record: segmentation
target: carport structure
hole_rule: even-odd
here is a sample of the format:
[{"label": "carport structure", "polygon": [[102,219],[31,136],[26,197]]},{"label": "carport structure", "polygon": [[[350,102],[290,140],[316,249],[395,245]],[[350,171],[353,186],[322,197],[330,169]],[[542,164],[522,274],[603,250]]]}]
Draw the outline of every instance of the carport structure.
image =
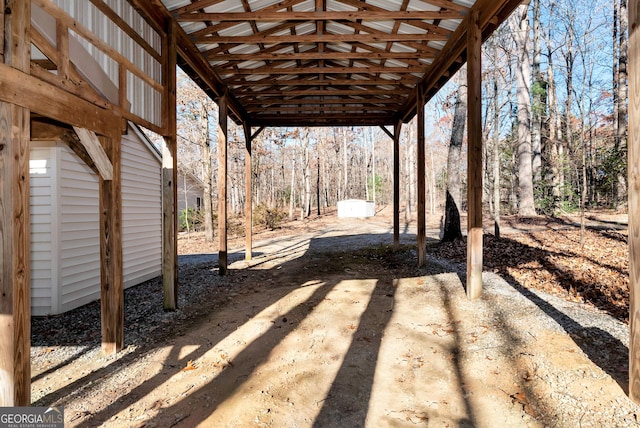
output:
[{"label": "carport structure", "polygon": [[[163,157],[163,276],[165,309],[175,309],[177,299],[176,64],[188,73],[219,106],[220,177],[226,177],[227,117],[244,127],[246,141],[247,236],[246,255],[251,258],[251,141],[266,126],[381,126],[394,143],[394,244],[399,243],[399,139],[401,126],[417,115],[418,264],[426,263],[424,105],[464,63],[468,62],[468,242],[467,291],[469,298],[479,298],[482,288],[482,182],[481,43],[509,16],[522,0],[185,0],[89,0],[107,24],[117,27],[115,40],[103,40],[62,7],[66,0],[0,0],[0,208],[0,232],[2,243],[0,259],[0,406],[30,404],[29,216],[28,149],[30,134],[46,125],[46,133],[71,126],[87,130],[81,141],[87,158],[113,174],[100,173],[102,315],[103,351],[113,353],[123,348],[123,309],[119,138],[125,118],[161,134],[166,141]],[[74,63],[69,47],[71,38],[80,38],[115,64],[116,99],[109,99],[86,82],[80,66]],[[640,397],[640,347],[635,340],[637,299],[632,299],[631,320],[632,330],[630,392],[633,399]],[[129,90],[131,85],[142,85],[160,105],[158,117],[142,117],[135,108],[139,95]],[[33,23],[32,7],[44,12],[55,20],[56,40],[48,40]],[[639,177],[630,166],[630,229],[637,231]],[[219,181],[220,230],[226,231],[226,178]],[[227,236],[220,233],[220,273],[227,269]],[[631,272],[635,272],[634,256],[640,233],[630,233]],[[631,158],[640,158],[634,151],[635,129],[631,126]],[[630,4],[630,29],[635,22],[636,1]],[[133,45],[139,54],[123,53],[123,45]],[[632,34],[630,53],[634,65],[635,40]],[[636,288],[638,275],[631,275],[632,289]],[[47,59],[34,59],[33,48]],[[635,68],[631,67],[632,96]],[[632,105],[631,121],[638,119]]]}]

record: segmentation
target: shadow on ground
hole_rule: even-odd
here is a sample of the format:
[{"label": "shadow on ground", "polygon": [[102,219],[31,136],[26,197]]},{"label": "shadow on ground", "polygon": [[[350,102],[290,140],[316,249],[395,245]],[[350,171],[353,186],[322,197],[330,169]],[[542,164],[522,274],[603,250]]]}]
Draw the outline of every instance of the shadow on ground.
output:
[{"label": "shadow on ground", "polygon": [[[528,342],[523,332],[510,324],[510,310],[481,301],[466,301],[459,268],[430,262],[426,268],[416,268],[416,250],[404,246],[397,251],[379,242],[391,242],[391,234],[315,238],[307,242],[290,240],[271,252],[265,250],[246,263],[237,256],[228,276],[220,279],[211,259],[182,266],[181,288],[190,287],[189,280],[206,284],[182,307],[183,319],[157,317],[157,325],[151,325],[146,312],[130,307],[136,321],[127,322],[127,328],[152,328],[146,343],[88,373],[80,373],[66,385],[43,396],[36,405],[62,405],[73,414],[72,426],[202,426],[291,425],[325,427],[434,424],[456,426],[512,426],[516,421],[527,426],[563,410],[523,374],[530,369],[525,350]],[[596,366],[610,367],[611,358],[626,358],[627,348],[606,331],[587,330],[569,316],[508,277],[517,292],[562,326]],[[61,326],[82,319],[77,331],[92,336],[100,316],[73,311],[59,320]],[[58,341],[56,334],[42,335],[44,327],[35,329],[34,345],[49,346],[78,345],[71,334]],[[84,348],[46,373],[70,366],[89,349]],[[590,340],[595,337],[607,346],[607,361]],[[138,298],[126,304],[156,305],[155,297]],[[81,402],[92,407],[84,413],[72,410]],[[608,373],[623,384],[622,372]],[[98,305],[80,310],[98,312]],[[160,294],[156,284],[148,290]],[[355,244],[364,240],[364,249]]]}]

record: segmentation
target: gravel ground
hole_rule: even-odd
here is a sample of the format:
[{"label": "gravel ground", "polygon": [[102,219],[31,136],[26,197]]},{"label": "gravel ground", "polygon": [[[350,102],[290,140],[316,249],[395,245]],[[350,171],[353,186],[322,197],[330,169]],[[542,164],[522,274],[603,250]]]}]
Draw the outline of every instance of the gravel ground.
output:
[{"label": "gravel ground", "polygon": [[[541,291],[532,291],[506,282],[495,273],[483,273],[484,294],[480,301],[468,302],[460,292],[460,279],[464,274],[464,266],[430,254],[426,268],[415,268],[416,251],[407,246],[395,255],[380,244],[389,242],[388,227],[363,223],[370,233],[358,237],[358,228],[343,226],[282,240],[276,238],[257,244],[254,260],[245,263],[242,252],[230,254],[232,273],[224,278],[218,277],[215,257],[208,253],[180,258],[179,311],[163,312],[160,278],[125,290],[125,350],[116,356],[101,356],[99,304],[95,302],[59,316],[33,318],[32,326],[33,405],[64,405],[70,426],[164,426],[158,418],[155,424],[143,421],[164,409],[146,408],[130,419],[109,413],[109,403],[133,398],[126,388],[139,388],[147,365],[154,361],[154,352],[160,345],[206,326],[211,314],[223,309],[233,302],[259,292],[257,284],[277,287],[283,280],[287,261],[298,260],[300,270],[288,275],[304,275],[305,269],[323,265],[323,253],[331,253],[334,259],[344,260],[344,274],[350,278],[364,268],[348,261],[364,258],[379,269],[430,284],[440,284],[439,297],[445,301],[450,295],[457,312],[454,323],[470,340],[463,341],[451,357],[480,377],[490,364],[498,365],[495,372],[487,372],[486,385],[462,384],[464,400],[476,404],[476,415],[468,407],[466,419],[438,419],[431,414],[415,412],[393,425],[398,426],[496,426],[626,427],[639,426],[640,409],[625,396],[628,380],[628,325],[591,306],[568,301]],[[501,411],[503,420],[489,414],[482,414],[484,400],[507,403]],[[347,229],[354,235],[346,240],[332,237],[343,235]],[[435,336],[451,334],[447,329],[434,331]],[[413,235],[403,235],[404,242],[412,242]],[[483,398],[482,387],[491,392]]]}]

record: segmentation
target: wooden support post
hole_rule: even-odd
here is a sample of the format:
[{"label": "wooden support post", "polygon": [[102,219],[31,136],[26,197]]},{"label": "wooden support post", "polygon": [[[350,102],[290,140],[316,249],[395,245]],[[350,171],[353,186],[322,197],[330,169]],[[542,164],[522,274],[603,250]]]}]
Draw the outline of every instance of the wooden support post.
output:
[{"label": "wooden support post", "polygon": [[420,267],[424,265],[426,261],[426,223],[425,200],[426,196],[425,177],[425,123],[424,107],[425,101],[424,89],[418,84],[417,93],[417,242],[418,266]]},{"label": "wooden support post", "polygon": [[113,166],[113,173],[111,181],[99,177],[100,232],[101,284],[101,315],[102,351],[106,354],[114,354],[122,350],[124,342],[124,306],[123,283],[122,230],[121,141],[99,136],[102,146]]},{"label": "wooden support post", "polygon": [[629,43],[628,47],[629,95],[628,183],[628,226],[630,307],[629,322],[630,330],[629,353],[629,398],[640,405],[640,79],[640,33],[638,29],[640,25],[640,0],[630,0],[628,4]]},{"label": "wooden support post", "polygon": [[467,257],[467,278],[466,291],[469,299],[475,299],[481,296],[482,290],[483,240],[482,217],[482,117],[482,81],[481,56],[482,34],[479,21],[479,12],[475,10],[471,12],[468,29],[467,40],[468,130],[468,183],[467,190],[468,212]]},{"label": "wooden support post", "polygon": [[393,161],[393,241],[394,249],[399,249],[400,242],[399,238],[400,228],[400,224],[399,220],[400,214],[400,154],[399,145],[402,122],[400,119],[394,126],[393,143],[393,150],[394,154]]},{"label": "wooden support post", "polygon": [[219,98],[218,103],[219,110],[218,133],[218,206],[219,216],[218,214],[219,236],[219,275],[226,275],[228,263],[227,252],[227,132],[227,117],[228,113],[227,98],[226,94]]},{"label": "wooden support post", "polygon": [[[31,369],[30,364],[30,241],[29,162],[30,110],[13,104],[0,102],[0,406],[30,406]],[[29,74],[30,60],[30,2],[20,0],[0,0],[0,19],[3,23],[0,41],[4,64]],[[0,73],[0,82],[4,79]]]},{"label": "wooden support post", "polygon": [[252,140],[251,127],[249,123],[245,121],[243,124],[245,137],[245,260],[252,260],[252,158]]},{"label": "wooden support post", "polygon": [[164,140],[162,168],[163,193],[162,197],[163,211],[163,247],[162,277],[163,281],[163,308],[168,311],[177,309],[178,277],[177,232],[177,221],[178,217],[177,202],[177,135],[176,112],[176,63],[177,59],[176,46],[176,25],[173,20],[169,20],[166,26],[167,33],[163,40],[163,84],[165,91],[163,95],[164,100],[162,114],[163,127],[166,133]]}]

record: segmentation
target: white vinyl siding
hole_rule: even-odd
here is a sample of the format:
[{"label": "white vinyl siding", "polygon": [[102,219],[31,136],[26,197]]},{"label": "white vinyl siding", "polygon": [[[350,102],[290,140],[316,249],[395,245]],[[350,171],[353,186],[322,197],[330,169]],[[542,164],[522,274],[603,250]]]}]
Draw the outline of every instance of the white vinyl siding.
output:
[{"label": "white vinyl siding", "polygon": [[178,194],[177,209],[180,214],[186,209],[188,203],[188,208],[197,209],[198,207],[198,197],[202,205],[203,191],[202,186],[198,185],[194,180],[182,174],[178,173]]},{"label": "white vinyl siding", "polygon": [[30,222],[31,234],[31,310],[33,315],[46,315],[52,313],[52,308],[58,305],[57,295],[52,294],[52,278],[57,277],[57,265],[52,262],[51,254],[56,244],[56,234],[50,225],[55,223],[55,212],[51,206],[57,202],[53,177],[55,176],[56,160],[55,143],[38,143],[42,146],[30,150],[30,204],[31,218]]},{"label": "white vinyl siding", "polygon": [[122,138],[122,183],[123,271],[125,287],[142,282],[160,275],[162,259],[162,213],[161,176],[160,161],[147,145],[142,143],[142,138],[135,129],[129,128],[129,133]]},{"label": "white vinyl siding", "polygon": [[[100,242],[99,219],[99,178],[64,143],[32,142],[30,154],[31,206],[31,296],[32,315],[37,316],[62,313],[100,298]],[[161,162],[158,155],[148,145],[138,130],[129,127],[129,134],[122,137],[122,193],[123,279],[125,288],[158,276],[161,272],[162,203],[161,198]]]},{"label": "white vinyl siding", "polygon": [[59,181],[59,226],[60,232],[59,261],[61,292],[61,313],[100,298],[100,245],[99,222],[99,195],[98,178],[66,145],[60,144],[59,149],[60,156]]}]

